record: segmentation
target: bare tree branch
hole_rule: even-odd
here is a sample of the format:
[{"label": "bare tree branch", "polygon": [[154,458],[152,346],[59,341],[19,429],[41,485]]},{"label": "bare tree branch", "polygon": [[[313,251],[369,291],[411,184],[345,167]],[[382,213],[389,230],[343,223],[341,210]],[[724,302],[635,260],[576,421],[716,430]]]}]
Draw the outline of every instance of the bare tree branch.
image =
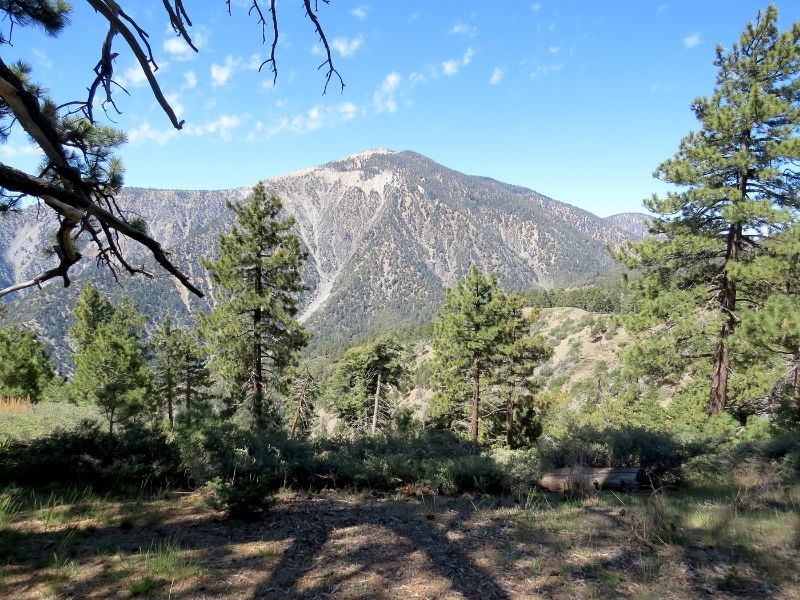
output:
[{"label": "bare tree branch", "polygon": [[325,49],[326,55],[326,59],[323,63],[319,65],[318,70],[327,67],[326,78],[323,94],[325,94],[331,79],[335,73],[339,81],[343,92],[345,85],[341,76],[334,66],[330,47],[325,34],[315,13],[316,8],[312,9],[311,4],[311,0],[304,0],[305,13],[314,25],[317,33]]}]

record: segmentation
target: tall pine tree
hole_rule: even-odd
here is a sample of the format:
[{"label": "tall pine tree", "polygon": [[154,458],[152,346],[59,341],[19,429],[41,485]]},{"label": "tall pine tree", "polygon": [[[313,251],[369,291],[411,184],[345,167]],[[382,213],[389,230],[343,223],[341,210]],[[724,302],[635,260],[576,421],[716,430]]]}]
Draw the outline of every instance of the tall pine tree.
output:
[{"label": "tall pine tree", "polygon": [[470,405],[469,428],[471,441],[478,442],[482,379],[492,374],[502,360],[502,349],[508,340],[510,313],[506,296],[498,285],[496,275],[484,275],[473,265],[468,277],[446,292],[445,304],[438,314],[434,323],[435,376],[438,383],[437,396],[434,401],[434,419],[437,413],[451,412],[456,416],[468,400]]},{"label": "tall pine tree", "polygon": [[800,22],[782,34],[777,29],[778,10],[772,5],[745,28],[738,43],[729,50],[718,47],[715,63],[719,70],[713,96],[697,98],[692,108],[702,127],[684,138],[676,155],[659,166],[655,176],[681,190],[645,201],[645,206],[656,215],[650,228],[657,234],[620,254],[628,266],[644,270],[642,310],[634,327],[658,326],[659,339],[652,339],[640,348],[638,362],[656,364],[655,371],[682,369],[707,361],[710,379],[708,412],[715,415],[729,404],[729,375],[736,365],[731,340],[756,291],[746,284],[748,277],[744,276],[769,240],[784,231],[797,217],[800,149]]},{"label": "tall pine tree", "polygon": [[216,307],[200,322],[211,352],[213,364],[235,402],[248,400],[256,426],[276,425],[277,411],[267,416],[269,391],[286,392],[286,370],[296,362],[297,352],[307,342],[307,334],[296,320],[298,293],[304,290],[300,272],[305,258],[298,239],[291,231],[294,222],[292,218],[280,219],[281,203],[277,197],[270,197],[260,182],[243,204],[229,204],[237,219],[230,233],[221,235],[219,259],[213,261],[205,260],[204,264],[210,271],[218,288],[215,295]]},{"label": "tall pine tree", "polygon": [[209,409],[207,389],[211,386],[209,371],[206,366],[206,358],[200,344],[190,332],[183,328],[174,326],[167,316],[153,334],[151,342],[154,351],[153,362],[153,393],[159,405],[159,411],[166,409],[170,427],[174,426],[176,409],[179,404],[183,405],[179,417],[185,425],[190,426]]}]

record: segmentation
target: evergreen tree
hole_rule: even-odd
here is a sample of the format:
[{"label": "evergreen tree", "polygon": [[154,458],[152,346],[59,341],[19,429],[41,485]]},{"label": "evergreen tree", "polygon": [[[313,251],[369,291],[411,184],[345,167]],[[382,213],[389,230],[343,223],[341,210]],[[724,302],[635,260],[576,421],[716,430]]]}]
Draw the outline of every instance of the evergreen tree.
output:
[{"label": "evergreen tree", "polygon": [[152,336],[153,355],[153,393],[158,403],[159,411],[166,409],[170,427],[175,425],[175,410],[179,403],[183,403],[180,420],[190,427],[208,408],[208,395],[206,391],[211,386],[210,377],[202,347],[190,332],[183,328],[173,326],[170,318],[166,317]]},{"label": "evergreen tree", "polygon": [[519,428],[515,426],[515,416],[527,415],[528,410],[533,404],[537,386],[534,380],[534,370],[551,356],[553,350],[538,336],[530,336],[531,325],[538,319],[539,311],[524,312],[524,299],[516,294],[510,294],[507,298],[509,314],[507,341],[501,348],[502,358],[497,372],[499,376],[497,382],[505,399],[506,411],[506,444],[510,447],[515,447]]},{"label": "evergreen tree", "polygon": [[77,398],[97,404],[105,414],[109,427],[109,433],[113,434],[114,426],[120,423],[125,425],[144,418],[153,416],[153,408],[150,404],[151,396],[151,374],[147,360],[147,351],[143,341],[145,319],[129,301],[125,301],[114,309],[108,318],[98,324],[90,342],[75,355],[75,373],[69,384]]},{"label": "evergreen tree", "polygon": [[401,385],[401,381],[407,372],[402,358],[403,348],[395,337],[383,335],[369,343],[349,349],[336,366],[326,384],[326,395],[337,416],[351,428],[377,431],[380,423],[390,416],[385,403],[388,393]]},{"label": "evergreen tree", "polygon": [[217,305],[201,321],[217,373],[228,386],[228,391],[235,403],[249,399],[254,421],[259,428],[276,419],[275,406],[270,417],[266,413],[267,394],[271,391],[286,392],[286,370],[296,363],[297,351],[305,345],[308,335],[296,320],[298,293],[306,289],[301,280],[301,269],[305,258],[298,239],[291,231],[294,222],[292,218],[280,219],[281,203],[277,197],[268,197],[263,184],[259,183],[245,202],[239,205],[228,204],[238,218],[230,233],[221,235],[219,259],[203,263],[211,272],[218,289],[216,296]]},{"label": "evergreen tree", "polygon": [[2,327],[0,331],[0,376],[0,397],[29,398],[33,402],[38,401],[46,385],[52,381],[55,375],[54,365],[48,354],[44,345],[38,339],[34,332],[18,327]]},{"label": "evergreen tree", "polygon": [[470,416],[470,439],[475,443],[478,438],[482,378],[493,373],[502,359],[502,349],[508,340],[510,313],[506,296],[498,286],[496,275],[483,275],[474,265],[467,279],[446,291],[445,304],[437,315],[434,326],[435,375],[438,385],[433,414],[434,420],[444,417],[452,422],[469,397],[471,407]]},{"label": "evergreen tree", "polygon": [[290,376],[290,390],[287,400],[285,413],[289,419],[289,437],[307,436],[312,430],[316,416],[315,411],[315,405],[321,394],[321,388],[319,382],[311,373],[307,365],[300,365],[294,369]]},{"label": "evergreen tree", "polygon": [[74,313],[76,321],[69,333],[74,341],[78,352],[82,351],[89,345],[96,335],[99,326],[110,318],[114,311],[112,304],[108,297],[100,293],[96,286],[90,282],[83,289],[75,306]]},{"label": "evergreen tree", "polygon": [[658,166],[656,177],[684,189],[648,200],[644,205],[657,216],[650,227],[657,235],[631,247],[620,256],[628,266],[645,270],[642,306],[637,318],[628,323],[640,330],[657,324],[659,337],[643,344],[635,361],[644,370],[655,364],[655,371],[685,370],[689,364],[707,361],[711,383],[707,410],[711,415],[725,409],[729,401],[729,375],[736,365],[731,340],[755,290],[747,285],[746,271],[752,268],[763,247],[793,222],[800,207],[797,191],[800,175],[796,167],[800,154],[797,131],[800,124],[800,23],[781,34],[776,27],[778,12],[772,5],[747,27],[730,51],[718,46],[715,64],[718,68],[717,83],[712,97],[696,99],[692,107],[702,127],[684,138],[676,155]]},{"label": "evergreen tree", "polygon": [[765,253],[754,262],[755,268],[743,274],[753,288],[760,290],[762,298],[757,309],[746,312],[742,318],[742,336],[746,341],[771,354],[788,367],[778,367],[782,372],[773,389],[778,392],[781,404],[788,400],[784,416],[796,423],[800,423],[800,224],[795,224],[765,246]]}]

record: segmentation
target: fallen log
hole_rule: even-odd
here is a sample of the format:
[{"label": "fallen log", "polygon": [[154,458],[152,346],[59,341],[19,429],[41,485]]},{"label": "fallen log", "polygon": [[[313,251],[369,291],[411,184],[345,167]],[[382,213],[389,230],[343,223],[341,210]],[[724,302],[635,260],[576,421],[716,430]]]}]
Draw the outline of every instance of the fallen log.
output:
[{"label": "fallen log", "polygon": [[538,482],[539,486],[549,491],[562,492],[593,489],[606,489],[628,491],[638,490],[647,483],[644,470],[640,468],[602,468],[582,467],[559,468],[545,473]]}]

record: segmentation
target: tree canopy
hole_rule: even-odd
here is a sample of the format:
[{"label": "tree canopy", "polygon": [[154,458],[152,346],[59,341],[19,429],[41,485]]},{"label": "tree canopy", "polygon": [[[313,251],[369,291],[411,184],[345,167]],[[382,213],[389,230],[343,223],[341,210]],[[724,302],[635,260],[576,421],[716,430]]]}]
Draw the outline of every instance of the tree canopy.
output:
[{"label": "tree canopy", "polygon": [[[763,303],[765,288],[762,282],[775,279],[766,272],[776,265],[759,259],[771,253],[775,240],[790,233],[800,214],[800,170],[800,22],[781,34],[777,27],[778,10],[772,5],[747,25],[738,42],[728,50],[718,46],[715,65],[719,69],[713,96],[696,98],[692,107],[701,129],[684,137],[675,156],[660,164],[655,174],[659,179],[678,186],[678,190],[644,202],[656,216],[650,227],[656,235],[632,246],[621,255],[626,264],[646,273],[640,284],[643,298],[637,316],[627,323],[635,330],[653,329],[658,332],[638,345],[637,361],[642,368],[661,375],[684,372],[691,366],[709,374],[708,411],[713,414],[724,410],[737,390],[730,388],[734,377],[754,361],[741,359],[746,345],[731,343],[743,318]],[[740,382],[747,386],[749,377],[740,377]]]}]

